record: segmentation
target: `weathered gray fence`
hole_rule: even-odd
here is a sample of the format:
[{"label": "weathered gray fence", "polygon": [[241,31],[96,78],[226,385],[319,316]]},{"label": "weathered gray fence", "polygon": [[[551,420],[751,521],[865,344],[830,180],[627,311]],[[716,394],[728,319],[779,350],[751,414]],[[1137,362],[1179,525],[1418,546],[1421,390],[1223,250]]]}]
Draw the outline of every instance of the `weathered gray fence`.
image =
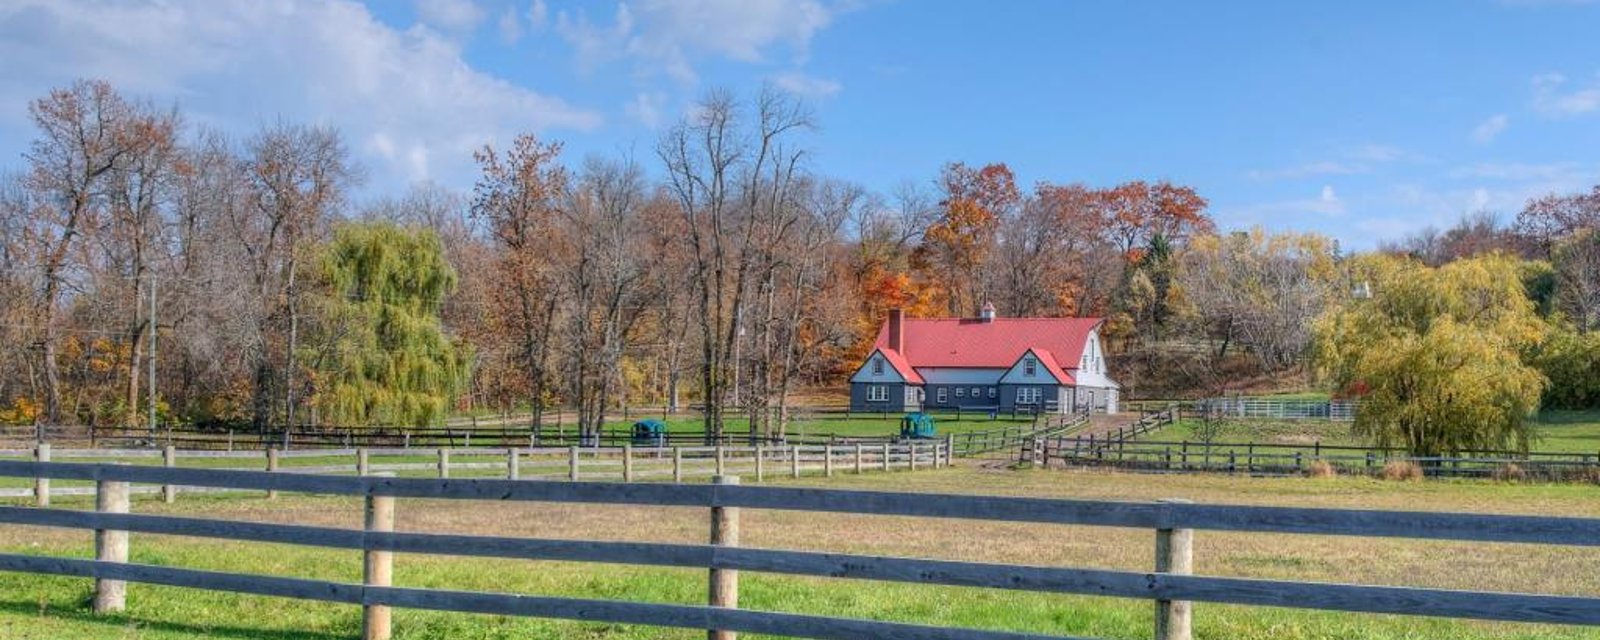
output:
[{"label": "weathered gray fence", "polygon": [[[0,458],[30,458],[36,461],[119,461],[171,468],[188,464],[234,470],[264,470],[276,473],[368,475],[377,472],[436,475],[442,478],[465,475],[545,480],[619,480],[623,482],[702,479],[718,475],[742,474],[759,483],[770,477],[832,476],[836,473],[933,469],[949,466],[953,455],[950,439],[892,443],[734,447],[649,447],[501,449],[351,449],[339,450],[191,451],[168,447],[159,450],[55,449],[44,443],[31,450],[0,450]],[[95,487],[52,487],[48,477],[38,477],[33,488],[0,488],[0,497],[33,496],[39,506],[48,506],[50,496],[90,495]],[[169,503],[181,492],[207,489],[169,484],[134,489],[138,492],[160,492]]]},{"label": "weathered gray fence", "polygon": [[[55,462],[0,461],[0,476],[94,481],[103,497],[97,512],[0,506],[0,522],[94,530],[101,533],[140,532],[357,550],[366,554],[369,570],[363,584],[228,573],[127,563],[109,543],[91,560],[0,553],[0,570],[95,578],[99,595],[120,595],[125,581],[344,603],[365,608],[368,638],[385,638],[388,607],[483,613],[701,629],[798,637],[969,640],[1045,639],[1039,635],[737,609],[737,572],[743,571],[1135,598],[1156,601],[1157,628],[1164,640],[1187,639],[1191,601],[1322,610],[1600,626],[1600,597],[1486,592],[1190,575],[1195,530],[1406,538],[1600,547],[1600,519],[1162,503],[1138,503],[963,495],[912,494],[750,486],[546,482],[333,476]],[[1047,567],[745,548],[738,547],[738,509],[764,509],[1141,528],[1158,532],[1154,572]],[[711,607],[394,587],[382,565],[394,552],[705,568],[711,570]],[[718,511],[712,545],[507,538],[389,531],[395,498],[502,500],[695,507]],[[131,483],[363,496],[369,502],[365,530],[230,521],[125,513],[125,486]],[[123,603],[108,597],[103,610],[115,610]]]},{"label": "weathered gray fence", "polygon": [[1061,437],[1045,439],[1039,446],[1040,452],[1035,461],[1046,466],[1053,462],[1068,465],[1101,466],[1160,472],[1219,472],[1264,475],[1291,475],[1307,473],[1313,463],[1321,461],[1338,473],[1353,475],[1378,475],[1392,462],[1415,463],[1427,476],[1478,478],[1504,476],[1513,471],[1526,478],[1557,480],[1600,478],[1600,453],[1552,452],[1469,451],[1443,456],[1411,456],[1402,449],[1343,445],[1215,442],[1180,440],[1169,441],[1128,438]]}]

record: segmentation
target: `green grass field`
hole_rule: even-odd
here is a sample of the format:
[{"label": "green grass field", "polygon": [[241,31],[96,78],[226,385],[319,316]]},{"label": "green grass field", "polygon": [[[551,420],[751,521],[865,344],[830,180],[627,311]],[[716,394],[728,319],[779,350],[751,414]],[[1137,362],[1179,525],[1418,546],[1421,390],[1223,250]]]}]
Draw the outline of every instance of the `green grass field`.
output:
[{"label": "green grass field", "polygon": [[[1254,479],[1219,476],[1153,476],[1071,471],[1008,471],[960,467],[942,471],[806,479],[803,484],[874,489],[1147,501],[1179,496],[1202,502],[1600,516],[1600,487],[1466,482],[1388,483],[1364,479]],[[1559,547],[1200,532],[1196,544],[1197,574],[1600,596],[1600,553]],[[0,573],[0,637],[34,639],[133,638],[137,639],[350,638],[359,634],[359,612],[354,607],[130,584],[128,613],[101,618],[87,613],[88,580]],[[747,510],[743,543],[749,546],[1144,571],[1151,563],[1152,532],[1139,530]],[[1152,608],[1148,601],[753,574],[742,577],[742,604],[749,608],[1119,639],[1148,638]],[[699,509],[401,500],[400,530],[584,539],[704,542],[707,516]],[[704,571],[403,555],[396,562],[398,585],[678,603],[703,602]],[[1600,632],[1580,628],[1471,622],[1201,604],[1196,605],[1196,637],[1253,639],[1600,638]],[[152,564],[350,581],[360,579],[360,556],[354,552],[134,534],[132,560]],[[579,638],[613,640],[704,637],[704,632],[401,610],[396,615],[396,638]],[[253,496],[184,496],[175,506],[139,499],[135,512],[349,527],[359,527],[360,504],[354,499],[288,496],[272,503]],[[93,549],[88,532],[9,526],[0,527],[0,551],[86,557]],[[84,508],[86,499],[61,501],[67,508]]]},{"label": "green grass field", "polygon": [[[867,414],[848,417],[830,415],[825,417],[801,415],[792,418],[787,433],[796,436],[827,434],[846,436],[886,436],[899,434],[901,413],[890,413],[885,416],[876,414]],[[1011,418],[1007,416],[999,416],[990,420],[986,415],[966,413],[959,420],[952,414],[938,414],[934,416],[938,433],[961,433],[1001,428],[1014,425],[1031,424],[1033,419],[1026,417]],[[669,432],[698,434],[703,432],[703,423],[699,417],[672,417],[665,420]],[[727,418],[725,429],[732,433],[748,433],[748,423],[739,416]],[[607,421],[607,429],[626,430],[636,420],[655,416],[640,415],[628,420]]]},{"label": "green grass field", "polygon": [[[1370,440],[1352,434],[1350,423],[1321,420],[1283,420],[1253,418],[1229,420],[1223,425],[1214,442],[1221,444],[1240,444],[1247,443],[1287,445],[1309,445],[1319,442],[1324,445],[1369,446]],[[1534,421],[1534,439],[1532,450],[1542,452],[1600,454],[1600,411],[1546,411]],[[1196,421],[1187,419],[1143,436],[1138,440],[1171,442],[1200,440],[1195,434]]]}]

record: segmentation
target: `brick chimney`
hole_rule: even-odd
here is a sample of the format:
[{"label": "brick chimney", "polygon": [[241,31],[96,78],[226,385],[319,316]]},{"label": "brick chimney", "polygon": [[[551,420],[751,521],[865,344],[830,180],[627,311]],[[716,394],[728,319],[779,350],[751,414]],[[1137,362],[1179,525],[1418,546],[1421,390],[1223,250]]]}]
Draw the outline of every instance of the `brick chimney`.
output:
[{"label": "brick chimney", "polygon": [[898,352],[902,352],[903,320],[903,310],[896,308],[889,311],[887,323],[887,345],[889,349]]}]

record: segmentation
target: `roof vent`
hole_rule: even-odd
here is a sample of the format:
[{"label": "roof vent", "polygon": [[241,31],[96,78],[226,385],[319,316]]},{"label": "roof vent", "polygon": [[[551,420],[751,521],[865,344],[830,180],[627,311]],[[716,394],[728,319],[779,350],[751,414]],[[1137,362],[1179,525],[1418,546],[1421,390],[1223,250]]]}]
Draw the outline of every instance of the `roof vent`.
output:
[{"label": "roof vent", "polygon": [[979,316],[980,320],[984,322],[992,322],[996,316],[996,311],[994,305],[990,302],[986,301],[981,308]]}]

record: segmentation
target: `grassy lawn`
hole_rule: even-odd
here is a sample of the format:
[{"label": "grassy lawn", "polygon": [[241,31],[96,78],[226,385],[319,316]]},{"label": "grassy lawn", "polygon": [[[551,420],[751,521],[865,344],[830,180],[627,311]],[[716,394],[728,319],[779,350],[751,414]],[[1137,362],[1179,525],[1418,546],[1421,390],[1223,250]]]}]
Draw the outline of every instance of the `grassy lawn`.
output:
[{"label": "grassy lawn", "polygon": [[[1145,501],[1178,496],[1202,502],[1600,516],[1600,487],[1464,482],[1389,483],[1364,479],[1254,479],[1219,476],[1165,476],[1053,470],[1017,471],[959,468],[941,471],[805,479],[797,483],[872,489]],[[1199,532],[1196,543],[1197,574],[1600,596],[1600,552],[1542,546]],[[87,614],[88,580],[0,573],[0,637],[38,639],[135,638],[139,639],[350,638],[359,634],[359,611],[353,607],[130,584],[128,614],[102,618]],[[1145,571],[1152,561],[1152,533],[1140,530],[746,510],[743,541],[748,546]],[[1151,605],[1146,601],[745,573],[741,601],[749,608],[1119,639],[1149,638]],[[401,530],[583,539],[704,542],[707,516],[699,509],[402,500],[398,509]],[[398,585],[678,603],[704,602],[704,571],[568,563],[488,560],[402,555],[396,563]],[[1261,639],[1600,638],[1600,632],[1570,627],[1483,623],[1201,604],[1196,606],[1196,637]],[[134,534],[133,560],[152,564],[350,581],[360,580],[360,555],[354,552]],[[704,637],[704,632],[399,610],[396,614],[396,638],[584,638],[609,640]],[[169,506],[140,498],[134,511],[358,528],[361,504],[354,499],[286,496],[275,502],[244,496],[194,495]],[[89,532],[0,526],[0,551],[85,557],[93,551]],[[67,508],[84,508],[87,499],[66,499]]]},{"label": "grassy lawn", "polygon": [[[791,435],[802,436],[817,434],[829,434],[845,436],[890,436],[899,434],[901,413],[888,413],[887,417],[877,414],[866,414],[849,417],[837,416],[816,417],[803,415],[792,418],[788,428]],[[935,414],[936,427],[939,434],[990,430],[1008,426],[1032,424],[1032,418],[1000,416],[992,420],[985,415],[966,413],[958,420],[954,415]],[[703,423],[699,417],[672,417],[665,420],[669,432],[676,433],[698,434],[703,432]],[[731,433],[748,433],[748,423],[738,416],[727,419],[725,428]],[[629,428],[635,420],[619,420],[607,423],[607,429],[624,430]],[[640,415],[634,419],[643,419],[651,416]]]},{"label": "grassy lawn", "polygon": [[[1324,445],[1368,446],[1371,441],[1351,434],[1351,423],[1320,420],[1282,420],[1252,418],[1229,420],[1222,428],[1215,441],[1220,444],[1240,444],[1247,443],[1287,445],[1310,445],[1320,441]],[[1531,450],[1543,452],[1600,454],[1600,411],[1546,411],[1534,421],[1535,440]],[[1178,442],[1185,440],[1195,442],[1200,439],[1195,435],[1196,421],[1187,419],[1137,439],[1148,441]]]}]

